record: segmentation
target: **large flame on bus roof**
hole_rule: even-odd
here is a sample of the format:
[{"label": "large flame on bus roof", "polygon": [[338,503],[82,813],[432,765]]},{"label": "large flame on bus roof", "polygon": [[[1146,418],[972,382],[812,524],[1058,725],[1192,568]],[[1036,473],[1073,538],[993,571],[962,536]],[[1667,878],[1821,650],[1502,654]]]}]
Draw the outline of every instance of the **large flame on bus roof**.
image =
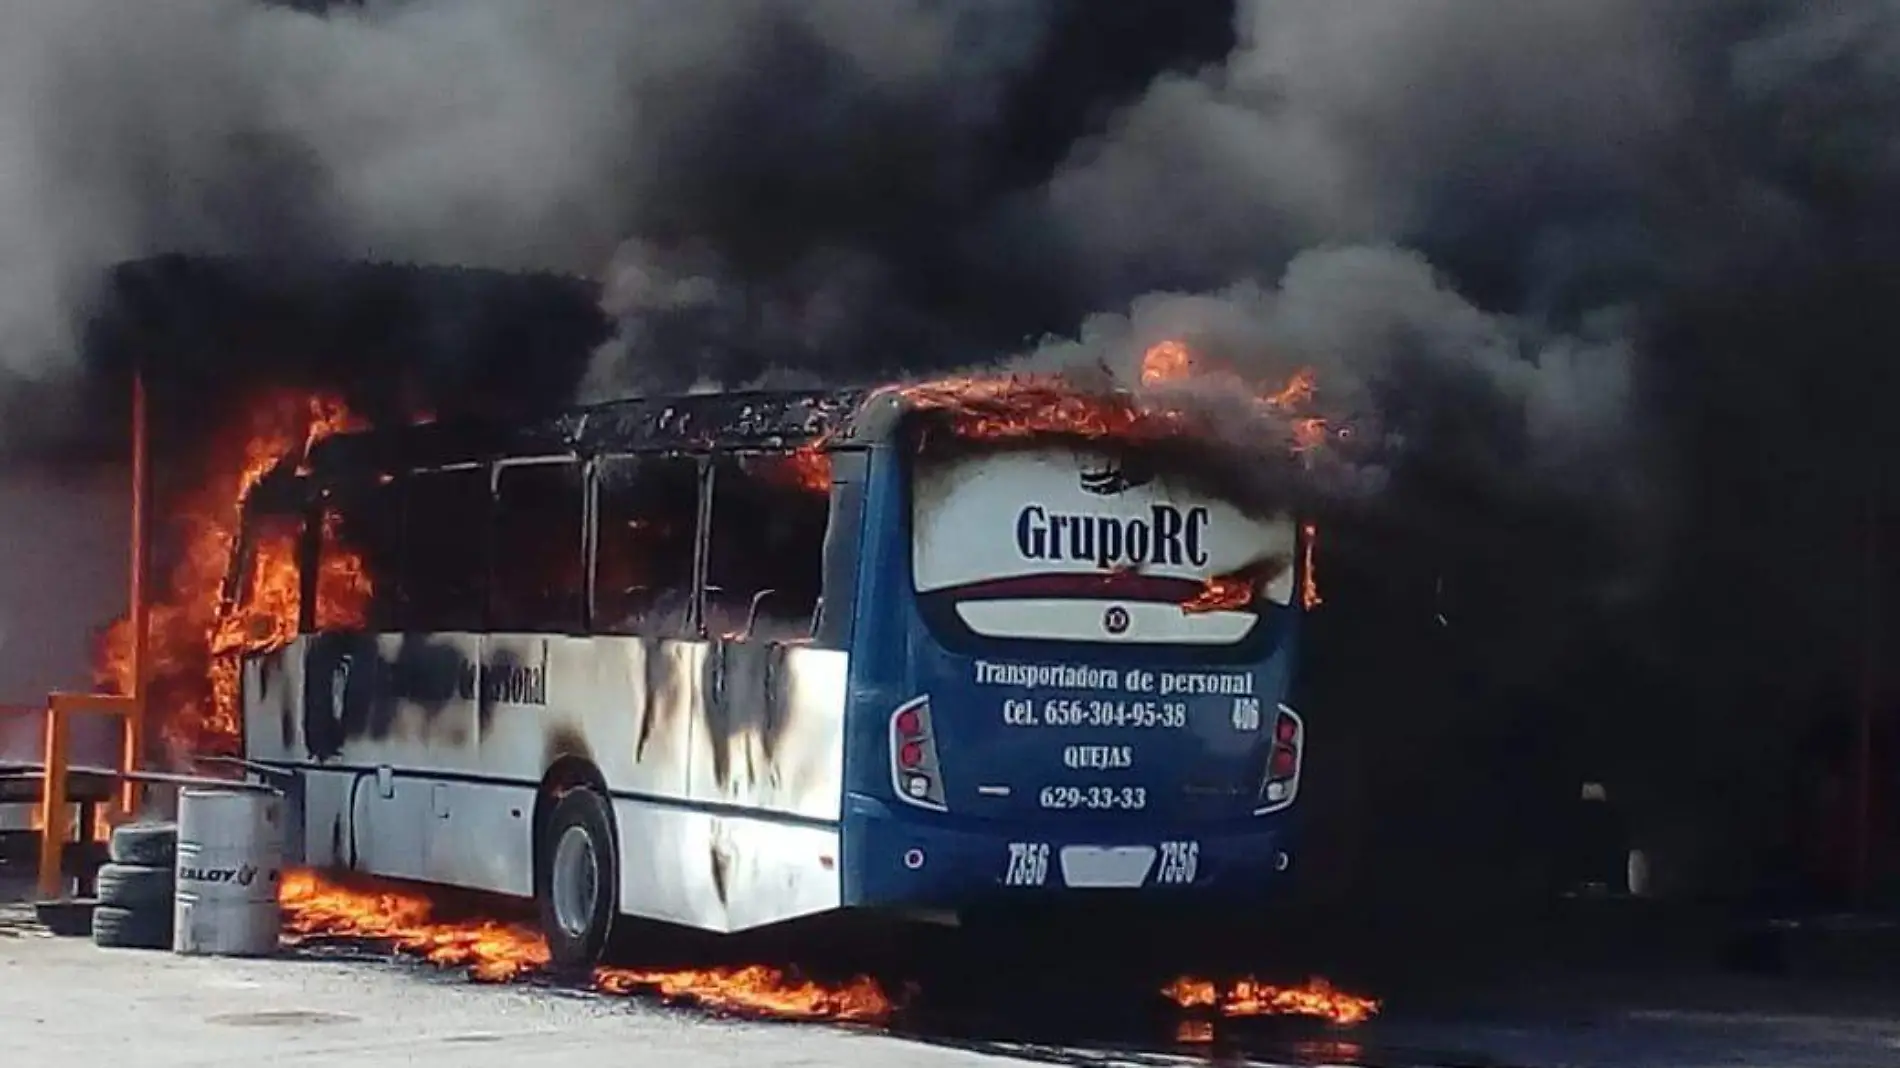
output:
[{"label": "large flame on bus roof", "polygon": [[[169,569],[149,608],[146,678],[149,721],[154,722],[169,753],[236,756],[239,737],[238,683],[241,654],[280,647],[295,636],[300,604],[296,528],[268,522],[258,528],[252,559],[234,609],[223,602],[223,586],[237,549],[241,506],[250,489],[281,459],[305,455],[317,440],[364,425],[337,396],[273,390],[244,407],[234,423],[213,436],[205,454],[203,479],[180,499],[159,502],[169,545]],[[344,549],[326,553],[318,584],[319,603],[336,616],[361,615],[370,597],[369,579],[358,556]],[[130,693],[133,687],[132,622],[123,617],[106,628],[95,659],[95,685],[110,693]]]},{"label": "large flame on bus roof", "polygon": [[[898,392],[913,409],[943,414],[951,435],[968,440],[1003,442],[1059,437],[1144,443],[1194,436],[1205,429],[1170,389],[1202,377],[1219,390],[1237,390],[1264,418],[1261,425],[1284,427],[1286,450],[1296,455],[1306,454],[1348,434],[1309,409],[1318,388],[1314,370],[1302,367],[1281,383],[1252,388],[1229,370],[1208,365],[1184,342],[1170,338],[1145,349],[1139,367],[1140,391],[1086,392],[1058,375],[1032,374],[944,379],[904,386]],[[1242,573],[1214,576],[1180,607],[1188,614],[1246,609],[1287,560]],[[1310,610],[1321,603],[1312,559],[1317,529],[1308,521],[1301,526],[1299,573],[1301,606]]]},{"label": "large flame on bus roof", "polygon": [[1141,391],[1084,391],[1062,375],[1034,373],[940,379],[901,387],[898,393],[916,410],[942,413],[952,434],[969,440],[1004,441],[1051,437],[1116,440],[1137,443],[1193,436],[1205,429],[1179,395],[1167,388],[1198,381],[1248,397],[1267,425],[1284,427],[1286,448],[1297,455],[1324,446],[1338,432],[1308,408],[1317,390],[1316,376],[1310,368],[1299,368],[1284,382],[1257,388],[1227,370],[1204,366],[1183,342],[1169,339],[1144,351],[1139,372]]}]

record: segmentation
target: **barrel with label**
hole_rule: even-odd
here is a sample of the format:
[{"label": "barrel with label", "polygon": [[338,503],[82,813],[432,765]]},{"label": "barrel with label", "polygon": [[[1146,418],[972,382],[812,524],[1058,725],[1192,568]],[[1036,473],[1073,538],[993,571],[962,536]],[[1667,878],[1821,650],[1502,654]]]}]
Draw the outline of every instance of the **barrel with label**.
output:
[{"label": "barrel with label", "polygon": [[281,927],[279,892],[286,827],[282,794],[264,789],[187,789],[182,791],[179,803],[174,938],[175,953],[259,957],[277,952]]}]

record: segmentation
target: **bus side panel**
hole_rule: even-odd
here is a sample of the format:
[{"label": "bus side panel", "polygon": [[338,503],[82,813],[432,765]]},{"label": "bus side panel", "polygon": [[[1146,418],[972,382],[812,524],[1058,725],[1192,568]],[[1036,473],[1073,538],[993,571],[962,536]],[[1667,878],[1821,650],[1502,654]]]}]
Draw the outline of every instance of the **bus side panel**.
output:
[{"label": "bus side panel", "polygon": [[613,798],[622,858],[621,911],[717,931],[736,930],[836,907],[838,898],[836,819],[840,805],[845,653],[765,642],[707,642],[626,637],[581,639],[495,634],[486,641],[481,746],[484,768],[514,776],[530,773],[522,758],[532,756],[535,777],[562,758],[579,758],[599,769]]},{"label": "bus side panel", "polygon": [[282,650],[251,659],[244,677],[246,754],[253,760],[301,769],[304,777],[305,860],[313,865],[519,895],[532,892],[531,814],[536,780],[511,779],[479,759],[477,729],[482,638],[465,634],[405,635],[304,635]]},{"label": "bus side panel", "polygon": [[721,931],[739,930],[836,908],[840,903],[838,820],[842,794],[844,705],[848,658],[844,652],[765,642],[694,643],[699,665],[684,808],[675,809],[616,794],[623,846],[623,911]]},{"label": "bus side panel", "polygon": [[845,677],[848,659],[844,652],[764,642],[720,641],[694,644],[700,654],[698,700],[691,739],[686,797],[709,804],[752,807],[814,821],[836,822],[841,806]]},{"label": "bus side panel", "polygon": [[845,653],[778,644],[522,635],[326,635],[302,636],[286,650],[255,659],[244,678],[246,733],[251,758],[306,769],[306,838],[312,863],[519,895],[532,893],[532,812],[545,773],[565,759],[597,768],[614,800],[622,843],[624,911],[731,931],[837,907]]},{"label": "bus side panel", "polygon": [[835,825],[799,823],[744,813],[719,813],[616,795],[614,807],[621,851],[621,912],[712,931],[732,932],[831,910],[841,905],[838,869],[839,831]]}]

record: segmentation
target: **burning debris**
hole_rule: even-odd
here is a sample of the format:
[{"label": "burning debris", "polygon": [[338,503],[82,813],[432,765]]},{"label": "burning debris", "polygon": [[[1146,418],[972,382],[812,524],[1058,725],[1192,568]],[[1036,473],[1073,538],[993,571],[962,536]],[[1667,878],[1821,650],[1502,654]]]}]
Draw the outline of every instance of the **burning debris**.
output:
[{"label": "burning debris", "polygon": [[[530,926],[485,920],[463,921],[436,920],[431,902],[415,893],[398,889],[354,890],[325,880],[309,871],[287,874],[280,893],[292,942],[308,942],[329,937],[374,940],[437,965],[466,968],[476,981],[502,982],[535,976],[549,966],[549,952],[543,937]],[[893,1013],[893,1003],[876,980],[861,976],[838,986],[795,977],[778,968],[756,965],[732,968],[649,970],[601,966],[590,977],[593,989],[616,995],[655,995],[666,1001],[691,1004],[714,1010],[795,1020],[883,1022]]]},{"label": "burning debris", "polygon": [[[1179,1007],[1188,1010],[1208,1010],[1223,1018],[1293,1015],[1321,1018],[1343,1027],[1364,1023],[1380,1011],[1381,1005],[1376,999],[1344,993],[1335,989],[1326,980],[1315,978],[1300,986],[1282,986],[1264,983],[1248,976],[1223,986],[1212,980],[1183,976],[1163,987],[1162,994]],[[1183,1037],[1183,1041],[1210,1041],[1213,1027],[1209,1026],[1193,1030],[1200,1038]]]}]

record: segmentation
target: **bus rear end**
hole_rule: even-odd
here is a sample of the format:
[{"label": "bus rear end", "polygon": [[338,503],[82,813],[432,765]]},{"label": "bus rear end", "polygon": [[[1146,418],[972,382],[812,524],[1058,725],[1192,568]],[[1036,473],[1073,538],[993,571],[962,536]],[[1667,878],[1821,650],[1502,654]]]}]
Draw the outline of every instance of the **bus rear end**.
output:
[{"label": "bus rear end", "polygon": [[1291,866],[1288,825],[1298,794],[1307,730],[1285,701],[1295,658],[1301,527],[1285,510],[1241,503],[1183,465],[1174,473],[1139,454],[1092,445],[1043,444],[930,453],[907,447],[873,451],[864,471],[864,525],[853,656],[844,853],[844,901],[858,907],[961,912],[1107,896],[1178,902],[1189,897],[1256,898]]}]

